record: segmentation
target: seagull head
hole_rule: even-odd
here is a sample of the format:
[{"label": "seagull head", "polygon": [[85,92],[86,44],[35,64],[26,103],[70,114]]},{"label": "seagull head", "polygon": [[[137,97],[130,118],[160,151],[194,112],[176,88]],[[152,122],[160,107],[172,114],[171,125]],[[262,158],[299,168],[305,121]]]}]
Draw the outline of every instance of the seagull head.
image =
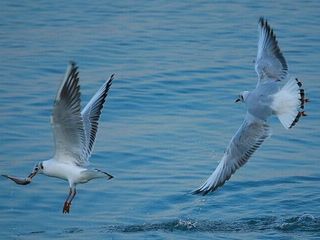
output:
[{"label": "seagull head", "polygon": [[250,92],[248,91],[244,91],[240,93],[238,97],[235,101],[236,102],[244,102],[242,103],[246,102],[246,100]]},{"label": "seagull head", "polygon": [[43,171],[43,164],[44,163],[41,162],[37,163],[33,169],[33,171],[29,174],[30,175],[26,178],[29,179],[31,180],[36,174],[44,172]]}]

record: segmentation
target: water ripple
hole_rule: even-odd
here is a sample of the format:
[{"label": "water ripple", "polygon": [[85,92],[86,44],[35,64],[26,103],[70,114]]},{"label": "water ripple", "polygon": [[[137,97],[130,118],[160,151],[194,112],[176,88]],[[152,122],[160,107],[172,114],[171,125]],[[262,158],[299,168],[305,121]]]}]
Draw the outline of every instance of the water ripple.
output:
[{"label": "water ripple", "polygon": [[148,223],[132,225],[114,225],[105,227],[103,231],[110,232],[135,233],[140,232],[162,231],[167,232],[179,231],[204,232],[245,232],[270,231],[293,232],[301,232],[305,231],[312,232],[320,232],[320,218],[309,214],[303,214],[299,216],[287,218],[279,218],[274,216],[270,216],[257,218],[247,218],[229,222],[225,221],[212,221],[206,220],[184,219],[180,219],[159,223]]}]

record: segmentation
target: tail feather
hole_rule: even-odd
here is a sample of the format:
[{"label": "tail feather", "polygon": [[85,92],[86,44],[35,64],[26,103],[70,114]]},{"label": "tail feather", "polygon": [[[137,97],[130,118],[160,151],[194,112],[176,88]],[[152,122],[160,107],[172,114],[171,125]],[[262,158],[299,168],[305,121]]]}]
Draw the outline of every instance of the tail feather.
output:
[{"label": "tail feather", "polygon": [[109,179],[115,178],[110,174],[108,173],[98,169],[93,169],[96,171],[103,174]]},{"label": "tail feather", "polygon": [[108,180],[114,177],[106,172],[102,171],[98,169],[88,169],[84,171],[82,172],[84,173],[82,173],[84,181],[86,182],[93,179],[100,178],[107,178]]},{"label": "tail feather", "polygon": [[277,93],[273,97],[272,109],[279,119],[283,126],[287,129],[292,128],[299,120],[301,116],[307,116],[304,112],[304,104],[309,101],[305,97],[305,93],[302,87],[302,83],[296,78],[288,81],[284,87]]}]

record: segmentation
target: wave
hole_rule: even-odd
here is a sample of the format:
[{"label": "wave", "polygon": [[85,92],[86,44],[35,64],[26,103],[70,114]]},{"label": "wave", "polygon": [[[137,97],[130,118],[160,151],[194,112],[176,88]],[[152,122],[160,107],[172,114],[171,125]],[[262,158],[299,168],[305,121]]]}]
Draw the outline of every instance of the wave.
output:
[{"label": "wave", "polygon": [[171,231],[169,232],[178,231],[205,232],[245,232],[268,231],[293,232],[320,232],[320,219],[310,214],[304,214],[299,216],[287,218],[279,218],[271,216],[258,218],[246,218],[230,222],[222,221],[194,220],[196,219],[180,219],[159,223],[146,223],[138,225],[129,225],[107,226],[104,230],[108,232],[136,233],[141,232],[164,231]]}]

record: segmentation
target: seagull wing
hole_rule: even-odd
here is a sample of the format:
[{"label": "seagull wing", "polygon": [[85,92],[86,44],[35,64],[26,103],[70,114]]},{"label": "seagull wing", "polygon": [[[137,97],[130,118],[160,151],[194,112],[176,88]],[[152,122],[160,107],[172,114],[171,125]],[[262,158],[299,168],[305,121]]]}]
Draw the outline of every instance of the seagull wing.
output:
[{"label": "seagull wing", "polygon": [[267,137],[270,136],[270,131],[269,127],[266,122],[258,119],[251,115],[252,114],[247,113],[246,117],[243,123],[231,140],[220,162],[215,170],[212,174],[206,181],[206,182],[193,192],[195,194],[200,194],[205,195],[210,192],[215,191],[219,187],[223,185],[231,176],[235,171],[246,163],[251,156],[260,146]]},{"label": "seagull wing", "polygon": [[259,35],[258,48],[257,55],[255,63],[255,69],[258,75],[258,86],[262,80],[281,80],[285,78],[287,74],[288,68],[286,61],[278,45],[275,34],[274,35],[273,31],[266,21],[262,18],[260,18],[258,26],[259,30]]},{"label": "seagull wing", "polygon": [[85,138],[81,113],[80,88],[79,83],[78,70],[75,63],[71,63],[67,70],[66,75],[60,86],[55,99],[51,121],[53,128],[55,143],[55,155],[54,157],[57,161],[70,162],[77,165],[82,165],[86,163],[86,160],[82,158],[82,154]]},{"label": "seagull wing", "polygon": [[114,74],[112,74],[109,80],[102,85],[102,86],[91,99],[82,111],[81,113],[84,125],[85,138],[86,140],[84,147],[83,156],[82,158],[88,160],[91,154],[95,141],[95,139],[98,127],[98,123],[104,103],[105,103],[106,97],[110,88],[111,87],[114,76]]}]

